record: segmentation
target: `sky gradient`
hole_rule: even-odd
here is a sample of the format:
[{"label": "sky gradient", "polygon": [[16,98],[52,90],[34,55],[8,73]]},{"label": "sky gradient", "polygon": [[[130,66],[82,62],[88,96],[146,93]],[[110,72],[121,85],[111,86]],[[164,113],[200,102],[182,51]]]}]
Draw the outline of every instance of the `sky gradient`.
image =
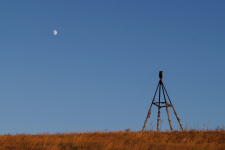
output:
[{"label": "sky gradient", "polygon": [[[0,116],[0,134],[14,133],[73,132],[104,130],[122,130],[130,128],[134,130],[141,130],[158,83],[158,71],[164,71],[163,81],[165,86],[184,127],[191,128],[209,128],[215,128],[219,126],[224,126],[225,120],[225,78],[225,16],[225,1],[199,0],[143,1],[98,1],[49,0],[29,1],[25,0],[17,1],[2,1],[0,5]],[[157,108],[153,107],[151,116],[146,129],[150,129],[150,122],[156,129]],[[169,129],[169,124],[166,115],[166,110],[161,110],[163,123],[161,129]],[[169,108],[175,130],[179,127],[171,108]],[[58,35],[54,35],[52,30],[58,30]]]}]

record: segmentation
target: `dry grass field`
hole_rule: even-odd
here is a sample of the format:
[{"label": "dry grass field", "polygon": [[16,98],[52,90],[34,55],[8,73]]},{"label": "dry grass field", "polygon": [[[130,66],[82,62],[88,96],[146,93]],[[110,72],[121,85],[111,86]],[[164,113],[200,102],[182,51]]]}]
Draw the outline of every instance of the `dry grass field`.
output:
[{"label": "dry grass field", "polygon": [[190,130],[192,131],[178,132],[161,132],[149,131],[141,132],[127,131],[123,131],[103,132],[99,131],[87,133],[76,133],[54,134],[43,134],[31,135],[27,134],[9,135],[0,135],[0,149],[3,150],[87,150],[150,150],[202,150],[200,149],[209,150],[225,150],[225,130],[204,131]]}]

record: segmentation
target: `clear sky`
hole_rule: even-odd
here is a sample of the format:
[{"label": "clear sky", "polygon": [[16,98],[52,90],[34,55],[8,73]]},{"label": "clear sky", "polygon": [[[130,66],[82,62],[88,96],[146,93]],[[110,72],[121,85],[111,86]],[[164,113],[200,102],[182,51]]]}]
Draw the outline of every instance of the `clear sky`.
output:
[{"label": "clear sky", "polygon": [[[225,0],[219,0],[188,0],[136,1],[130,0],[124,1],[116,0],[110,1],[56,0],[40,0],[36,1],[20,0],[6,0],[0,2],[0,70],[0,134],[14,133],[73,132],[104,130],[124,130],[130,128],[134,130],[141,130],[159,80],[157,71],[164,70],[164,84],[184,127],[193,128],[203,128],[205,122],[205,128],[215,128],[219,126],[224,126],[225,120],[225,35]],[[157,108],[153,107],[152,114],[147,125],[148,130],[152,121],[152,126],[156,129]],[[162,129],[169,129],[165,108],[162,110]],[[173,126],[178,129],[178,124],[171,107],[170,110]],[[58,35],[54,35],[52,30],[58,30]]]}]

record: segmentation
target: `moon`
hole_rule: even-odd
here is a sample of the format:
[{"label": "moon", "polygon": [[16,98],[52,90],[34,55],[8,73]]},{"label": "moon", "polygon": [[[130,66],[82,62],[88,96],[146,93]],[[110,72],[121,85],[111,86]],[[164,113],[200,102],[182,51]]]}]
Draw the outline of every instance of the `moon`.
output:
[{"label": "moon", "polygon": [[56,37],[57,33],[57,30],[53,30],[53,33]]}]

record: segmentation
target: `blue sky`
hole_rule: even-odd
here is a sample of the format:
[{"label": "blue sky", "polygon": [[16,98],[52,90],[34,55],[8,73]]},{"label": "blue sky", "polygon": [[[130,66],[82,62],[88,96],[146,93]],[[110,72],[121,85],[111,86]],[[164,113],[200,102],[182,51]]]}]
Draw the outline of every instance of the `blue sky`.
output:
[{"label": "blue sky", "polygon": [[[164,70],[164,84],[184,127],[193,128],[203,127],[214,128],[218,126],[224,126],[225,120],[225,91],[225,66],[225,17],[225,1],[200,0],[144,1],[58,1],[27,1],[2,1],[0,5],[0,103],[0,134],[12,133],[75,132],[103,130],[123,130],[129,128],[133,130],[141,130],[158,83],[158,71]],[[150,128],[150,122],[155,129],[156,127],[157,108],[154,107],[146,128]],[[162,110],[162,129],[169,129],[165,110]],[[172,123],[175,129],[179,127],[171,108]],[[57,36],[53,35],[53,29],[58,31]]]}]

